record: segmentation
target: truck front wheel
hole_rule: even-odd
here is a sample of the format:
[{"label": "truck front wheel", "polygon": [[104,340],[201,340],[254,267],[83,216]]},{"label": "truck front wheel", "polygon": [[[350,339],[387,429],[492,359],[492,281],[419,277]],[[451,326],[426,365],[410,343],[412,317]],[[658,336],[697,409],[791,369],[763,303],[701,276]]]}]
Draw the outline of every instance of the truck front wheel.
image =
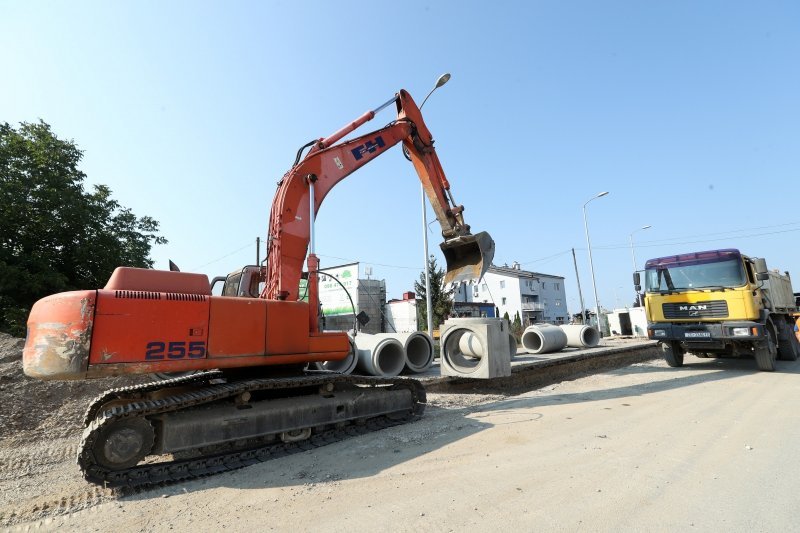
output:
[{"label": "truck front wheel", "polygon": [[764,371],[775,371],[775,362],[777,354],[777,346],[775,330],[772,324],[768,323],[766,328],[767,332],[766,338],[754,346],[754,356],[759,370]]},{"label": "truck front wheel", "polygon": [[662,341],[661,346],[662,352],[667,363],[671,367],[679,367],[683,366],[684,354],[683,350],[678,341]]}]

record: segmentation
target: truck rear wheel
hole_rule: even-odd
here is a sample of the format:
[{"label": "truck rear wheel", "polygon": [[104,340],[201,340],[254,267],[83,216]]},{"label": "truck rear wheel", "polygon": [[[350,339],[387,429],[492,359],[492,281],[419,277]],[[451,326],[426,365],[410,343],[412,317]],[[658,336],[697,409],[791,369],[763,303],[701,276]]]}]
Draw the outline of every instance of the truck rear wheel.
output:
[{"label": "truck rear wheel", "polygon": [[671,367],[679,367],[683,366],[684,354],[679,342],[675,341],[663,341],[661,345],[662,352],[667,363]]},{"label": "truck rear wheel", "polygon": [[800,344],[796,336],[790,323],[784,320],[780,320],[778,323],[779,330],[778,345],[778,359],[786,361],[796,361],[800,355]]},{"label": "truck rear wheel", "polygon": [[764,371],[774,371],[777,352],[777,344],[775,331],[771,323],[768,323],[766,329],[766,338],[755,346],[754,351],[754,356],[759,370]]}]

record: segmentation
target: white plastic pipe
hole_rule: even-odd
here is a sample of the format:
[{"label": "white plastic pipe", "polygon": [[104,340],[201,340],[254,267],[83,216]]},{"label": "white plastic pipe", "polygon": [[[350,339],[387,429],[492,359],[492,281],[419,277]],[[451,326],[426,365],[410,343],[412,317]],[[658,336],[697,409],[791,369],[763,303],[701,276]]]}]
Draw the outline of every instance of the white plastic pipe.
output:
[{"label": "white plastic pipe", "polygon": [[393,377],[399,375],[405,365],[405,353],[402,343],[395,338],[385,336],[360,333],[354,338],[357,355],[357,369],[362,372],[371,375],[385,377]]},{"label": "white plastic pipe", "polygon": [[567,337],[567,346],[580,348],[587,347],[593,347],[598,345],[600,340],[599,332],[594,328],[589,326],[576,324],[577,325],[561,325],[560,327],[565,333]]},{"label": "white plastic pipe", "polygon": [[545,324],[527,326],[522,336],[522,343],[525,350],[530,353],[537,354],[552,353],[560,350],[567,346],[567,336],[565,332],[557,326]]}]

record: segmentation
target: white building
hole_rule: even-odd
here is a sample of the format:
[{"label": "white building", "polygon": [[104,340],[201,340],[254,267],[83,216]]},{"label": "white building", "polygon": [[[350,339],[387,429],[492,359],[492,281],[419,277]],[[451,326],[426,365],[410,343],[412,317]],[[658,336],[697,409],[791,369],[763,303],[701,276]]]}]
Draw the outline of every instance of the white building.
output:
[{"label": "white building", "polygon": [[607,315],[609,331],[613,335],[618,335],[640,337],[647,337],[647,320],[644,307],[637,307],[635,308],[629,308],[615,309]]},{"label": "white building", "polygon": [[501,267],[492,265],[479,283],[463,283],[455,290],[454,297],[455,302],[472,302],[493,303],[498,309],[501,318],[507,312],[512,321],[517,312],[520,316],[524,327],[534,323],[569,323],[569,316],[566,305],[566,297],[564,285],[564,277],[522,270],[516,261],[511,267],[505,265]]},{"label": "white building", "polygon": [[385,307],[386,323],[385,331],[390,332],[405,333],[418,331],[417,314],[417,302],[415,293],[410,291],[403,294],[403,300],[398,300],[394,299],[387,302]]}]

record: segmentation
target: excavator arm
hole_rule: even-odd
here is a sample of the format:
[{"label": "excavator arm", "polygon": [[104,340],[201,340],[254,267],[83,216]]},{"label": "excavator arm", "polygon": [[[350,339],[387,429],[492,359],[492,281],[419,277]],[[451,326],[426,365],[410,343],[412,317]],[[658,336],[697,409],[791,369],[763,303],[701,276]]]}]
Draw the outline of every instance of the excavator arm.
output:
[{"label": "excavator arm", "polygon": [[[272,206],[269,225],[266,282],[261,297],[274,300],[297,300],[298,288],[313,229],[313,220],[328,192],[339,182],[395,145],[402,142],[425,190],[441,227],[444,240],[441,246],[447,263],[446,282],[481,277],[489,266],[494,255],[494,243],[487,233],[471,234],[469,225],[464,222],[463,207],[455,203],[446,177],[433,146],[433,139],[423,120],[419,109],[409,94],[402,89],[392,100],[375,110],[366,112],[356,120],[328,137],[314,142],[309,152],[290,169],[280,181]],[[397,105],[397,119],[385,127],[350,140],[338,143],[342,138],[373,118],[376,112],[393,102]],[[309,258],[309,271],[313,274],[316,259],[312,252]]]}]

